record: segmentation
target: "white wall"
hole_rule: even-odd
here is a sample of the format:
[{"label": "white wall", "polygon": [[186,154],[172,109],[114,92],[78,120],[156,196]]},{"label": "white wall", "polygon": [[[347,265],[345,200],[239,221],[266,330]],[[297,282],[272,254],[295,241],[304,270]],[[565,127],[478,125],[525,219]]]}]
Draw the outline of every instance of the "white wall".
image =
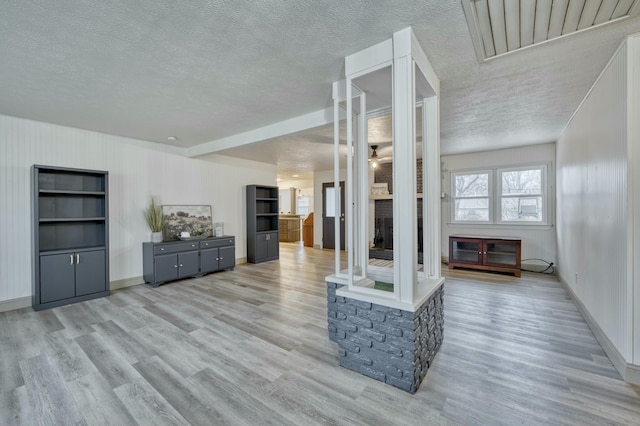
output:
[{"label": "white wall", "polygon": [[[524,147],[491,151],[445,156],[441,156],[442,172],[442,191],[448,195],[442,201],[441,219],[442,223],[442,233],[441,248],[443,257],[448,258],[449,253],[448,242],[449,236],[455,234],[489,236],[503,236],[518,237],[522,239],[522,259],[540,258],[550,262],[556,263],[556,239],[554,226],[499,225],[465,225],[451,223],[451,172],[466,170],[474,170],[531,164],[550,163],[548,181],[550,194],[551,210],[548,216],[554,221],[554,194],[555,144],[551,143]],[[539,268],[544,263],[531,261],[522,261],[525,266]]]},{"label": "white wall", "polygon": [[214,155],[198,159],[187,158],[167,151],[175,150],[161,145],[114,136],[0,115],[0,302],[31,296],[31,232],[31,195],[30,167],[35,164],[102,170],[109,171],[110,280],[115,281],[142,276],[142,242],[149,240],[149,232],[142,213],[151,196],[157,196],[163,204],[210,204],[213,208],[213,220],[224,222],[226,234],[236,235],[236,258],[246,257],[244,185],[256,183],[275,185],[276,175],[275,166]]},{"label": "white wall", "polygon": [[[640,164],[637,159],[631,161],[628,152],[636,150],[640,143],[637,133],[634,141],[628,139],[628,121],[637,121],[639,95],[627,91],[627,77],[633,77],[637,82],[638,74],[628,75],[627,49],[623,46],[612,59],[580,106],[563,132],[557,143],[558,233],[558,260],[560,277],[570,288],[617,351],[630,363],[634,357],[632,349],[633,305],[632,278],[634,269],[633,258],[633,228],[638,226],[638,213],[633,214],[628,199],[639,196],[631,192],[628,177]],[[628,110],[628,96],[635,96],[635,108]],[[634,360],[640,365],[637,355]]]}]

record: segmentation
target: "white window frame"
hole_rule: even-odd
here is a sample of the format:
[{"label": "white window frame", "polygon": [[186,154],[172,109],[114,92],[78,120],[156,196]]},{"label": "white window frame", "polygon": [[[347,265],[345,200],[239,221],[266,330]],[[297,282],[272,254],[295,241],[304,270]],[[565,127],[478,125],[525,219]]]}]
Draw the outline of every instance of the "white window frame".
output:
[{"label": "white window frame", "polygon": [[[494,207],[492,206],[493,202],[493,179],[494,171],[490,169],[483,170],[463,171],[451,172],[451,197],[452,201],[451,206],[451,219],[453,223],[466,224],[489,224],[493,223],[493,215]],[[456,189],[455,185],[456,181],[456,176],[468,175],[472,175],[475,174],[488,174],[488,192],[487,196],[467,197],[456,197]],[[466,221],[456,220],[455,209],[457,199],[458,200],[473,199],[483,199],[488,198],[488,220],[484,221]]]},{"label": "white window frame", "polygon": [[[496,169],[496,182],[495,213],[496,223],[500,224],[519,225],[523,225],[527,226],[534,225],[548,225],[548,199],[549,189],[547,184],[548,178],[547,164],[537,164],[535,165],[528,165],[515,167],[501,168]],[[541,197],[542,201],[541,212],[542,216],[540,221],[534,221],[502,220],[502,198],[519,198],[524,196],[522,195],[504,196],[502,192],[502,174],[505,172],[524,171],[526,170],[541,170],[541,193],[537,194],[530,194],[531,197]]]},{"label": "white window frame", "polygon": [[[550,179],[549,174],[551,169],[549,163],[534,163],[514,166],[502,166],[490,168],[456,170],[450,172],[450,216],[451,224],[455,225],[498,226],[546,227],[551,225],[551,189],[549,185]],[[533,170],[538,169],[542,170],[542,194],[538,195],[542,197],[542,221],[503,221],[501,217],[502,189],[502,173],[506,172],[524,170]],[[480,174],[483,173],[489,173],[489,221],[464,221],[456,220],[456,200],[461,199],[468,199],[472,197],[456,197],[455,178],[460,175]],[[487,198],[485,197],[475,197],[478,198]]]}]

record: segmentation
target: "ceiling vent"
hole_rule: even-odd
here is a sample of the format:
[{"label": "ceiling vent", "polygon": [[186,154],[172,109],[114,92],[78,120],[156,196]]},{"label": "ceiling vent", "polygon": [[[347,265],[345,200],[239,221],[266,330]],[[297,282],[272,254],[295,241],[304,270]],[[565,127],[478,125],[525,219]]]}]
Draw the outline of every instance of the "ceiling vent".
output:
[{"label": "ceiling vent", "polygon": [[637,12],[639,0],[462,0],[463,6],[477,56],[481,62],[515,51],[626,18]]}]

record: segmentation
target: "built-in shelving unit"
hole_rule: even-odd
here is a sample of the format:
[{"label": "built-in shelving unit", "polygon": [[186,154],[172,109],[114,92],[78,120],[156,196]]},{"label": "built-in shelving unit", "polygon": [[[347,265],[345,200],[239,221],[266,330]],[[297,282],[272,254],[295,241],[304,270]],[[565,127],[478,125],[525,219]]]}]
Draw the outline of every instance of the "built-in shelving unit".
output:
[{"label": "built-in shelving unit", "polygon": [[247,262],[256,263],[278,259],[279,255],[279,207],[278,198],[279,196],[278,187],[255,185],[248,185],[246,189],[247,223]]},{"label": "built-in shelving unit", "polygon": [[108,262],[108,172],[35,165],[32,169],[33,173],[33,245],[34,249],[33,264],[34,271],[33,290],[33,308],[38,310],[109,295]]}]

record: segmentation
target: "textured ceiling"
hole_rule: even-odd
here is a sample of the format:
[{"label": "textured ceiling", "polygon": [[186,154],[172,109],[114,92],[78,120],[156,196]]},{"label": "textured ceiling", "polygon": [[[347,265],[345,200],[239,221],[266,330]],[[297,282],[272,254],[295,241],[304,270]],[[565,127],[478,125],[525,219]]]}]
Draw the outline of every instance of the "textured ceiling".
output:
[{"label": "textured ceiling", "polygon": [[[636,17],[479,64],[473,48],[460,0],[345,1],[341,0],[283,2],[277,1],[223,1],[179,0],[164,2],[145,0],[133,2],[61,0],[55,1],[0,1],[0,114],[9,115],[185,147],[195,146],[331,106],[331,83],[343,75],[345,56],[391,37],[392,33],[411,25],[441,81],[441,124],[442,152],[446,154],[554,141],[623,38],[628,34],[640,31],[640,18]],[[221,153],[242,157],[279,158],[281,149],[296,151],[295,160],[307,170],[327,168],[316,161],[318,149],[326,149],[326,133],[317,131]],[[168,141],[167,136],[178,136],[175,142]]]}]

